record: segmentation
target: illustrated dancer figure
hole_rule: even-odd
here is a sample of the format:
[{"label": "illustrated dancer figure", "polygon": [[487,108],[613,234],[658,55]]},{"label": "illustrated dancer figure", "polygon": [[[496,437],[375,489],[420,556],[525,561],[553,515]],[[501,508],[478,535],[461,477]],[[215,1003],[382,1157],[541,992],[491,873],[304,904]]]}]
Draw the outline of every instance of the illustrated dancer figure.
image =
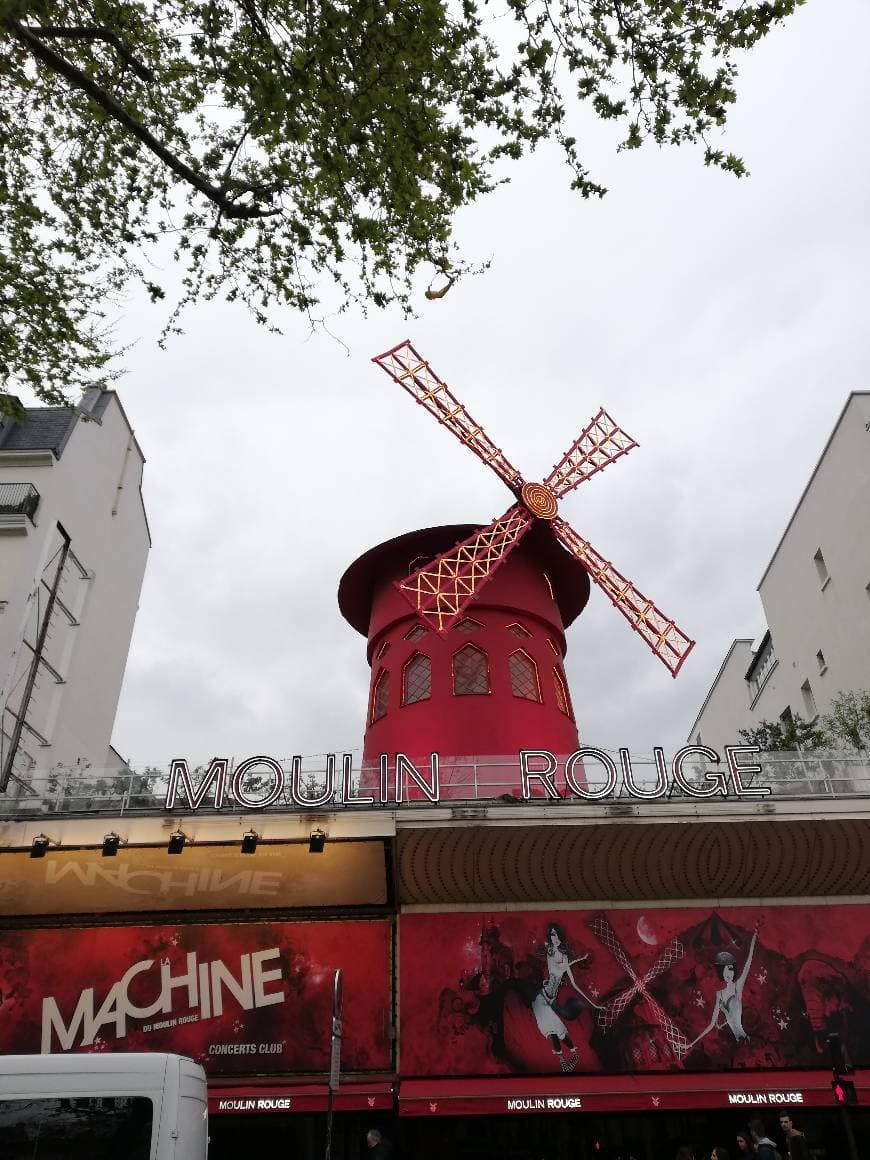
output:
[{"label": "illustrated dancer figure", "polygon": [[[585,1004],[596,1009],[604,1009],[592,1001],[578,985],[572,972],[572,967],[588,960],[588,954],[573,958],[562,927],[554,923],[548,926],[546,932],[546,943],[538,952],[546,954],[547,976],[532,1003],[532,1011],[541,1034],[548,1039],[554,1054],[558,1057],[562,1072],[573,1072],[577,1063],[577,1049],[562,1019],[575,1017],[582,1008],[572,996],[565,1005],[560,1005],[558,1000],[560,988],[566,978]],[[563,1048],[567,1048],[567,1055],[563,1053]]]},{"label": "illustrated dancer figure", "polygon": [[743,991],[750,968],[759,930],[760,922],[757,922],[754,930],[743,969],[739,977],[735,978],[736,964],[735,958],[730,952],[724,951],[717,954],[714,961],[716,970],[725,985],[717,992],[710,1023],[685,1049],[689,1051],[712,1030],[720,1030],[727,1024],[738,1044],[746,1041],[748,1036],[743,1026]]}]

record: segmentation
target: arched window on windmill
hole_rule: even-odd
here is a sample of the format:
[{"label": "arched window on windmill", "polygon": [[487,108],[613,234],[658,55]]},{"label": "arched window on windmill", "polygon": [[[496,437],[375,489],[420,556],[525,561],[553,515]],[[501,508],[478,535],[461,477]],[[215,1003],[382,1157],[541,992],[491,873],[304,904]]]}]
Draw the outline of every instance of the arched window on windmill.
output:
[{"label": "arched window on windmill", "polygon": [[374,723],[386,715],[388,707],[390,678],[388,670],[382,669],[376,678],[373,688],[370,721]]},{"label": "arched window on windmill", "polygon": [[431,659],[424,654],[418,652],[413,654],[403,667],[403,678],[402,705],[409,705],[430,698],[432,689],[432,672]]},{"label": "arched window on windmill", "polygon": [[460,648],[453,656],[453,695],[466,695],[489,694],[491,690],[487,655],[483,650],[473,644],[469,643]]},{"label": "arched window on windmill", "polygon": [[509,656],[509,669],[512,692],[515,697],[537,702],[541,702],[541,695],[537,667],[533,659],[523,650],[518,650]]},{"label": "arched window on windmill", "polygon": [[553,673],[554,689],[557,705],[560,710],[573,721],[574,717],[566,682],[563,676],[558,668],[554,668]]},{"label": "arched window on windmill", "polygon": [[517,621],[515,621],[507,625],[507,631],[519,639],[528,639],[532,634],[526,627]]},{"label": "arched window on windmill", "polygon": [[471,617],[465,617],[454,625],[454,631],[462,633],[466,635],[470,635],[478,631],[484,627],[481,622]]}]

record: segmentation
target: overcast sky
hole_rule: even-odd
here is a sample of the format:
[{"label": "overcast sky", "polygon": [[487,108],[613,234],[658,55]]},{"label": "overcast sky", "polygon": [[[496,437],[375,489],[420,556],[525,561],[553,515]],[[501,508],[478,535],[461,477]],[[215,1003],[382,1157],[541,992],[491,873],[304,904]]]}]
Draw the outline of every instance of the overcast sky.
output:
[{"label": "overcast sky", "polygon": [[544,150],[512,169],[512,182],[461,215],[457,233],[468,258],[494,258],[488,274],[459,284],[440,302],[419,301],[420,318],[343,316],[331,325],[351,352],[290,316],[280,339],[257,328],[237,306],[204,306],[187,315],[186,334],[157,349],[162,308],[130,303],[121,334],[138,340],[118,389],[147,459],[144,491],[153,540],[113,741],[136,764],[176,756],[313,754],[361,747],[369,678],[364,641],[340,618],[335,593],[343,569],[371,545],[421,526],[491,520],[510,504],[505,486],[368,360],[408,336],[528,479],[541,479],[601,404],[642,446],[566,498],[560,513],[699,642],[676,682],[595,587],[587,609],[568,633],[567,670],[583,742],[639,750],[681,744],[733,637],[760,635],[764,620],[755,588],[850,390],[868,388],[868,247],[870,6],[861,0],[815,0],[742,61],[739,99],[725,138],[752,171],[744,181],[705,167],[692,149],[615,154],[611,134],[585,117],[576,131],[592,174],[611,190],[603,202],[583,202],[568,190],[568,174],[554,151]]}]

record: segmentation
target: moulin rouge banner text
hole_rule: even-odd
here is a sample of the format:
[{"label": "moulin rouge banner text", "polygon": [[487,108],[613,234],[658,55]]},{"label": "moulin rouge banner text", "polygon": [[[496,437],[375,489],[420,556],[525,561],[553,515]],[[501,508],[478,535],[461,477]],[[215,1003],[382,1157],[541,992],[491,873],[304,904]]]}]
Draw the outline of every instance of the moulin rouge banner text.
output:
[{"label": "moulin rouge banner text", "polygon": [[275,757],[251,756],[233,767],[229,758],[213,758],[205,770],[191,770],[186,759],[172,759],[164,808],[237,807],[258,811],[280,803],[297,808],[392,805],[413,802],[439,804],[442,800],[479,797],[524,800],[601,800],[618,794],[641,801],[659,799],[673,793],[693,799],[730,798],[756,800],[770,795],[770,787],[753,783],[762,770],[753,760],[761,750],[749,745],[724,746],[724,762],[716,751],[702,744],[682,747],[668,763],[662,747],[652,749],[654,778],[641,777],[635,769],[628,749],[620,748],[617,757],[601,749],[586,746],[565,757],[540,749],[520,750],[516,762],[498,758],[494,764],[481,763],[482,770],[496,769],[513,780],[473,782],[462,776],[474,764],[468,759],[443,759],[433,752],[427,763],[416,763],[405,754],[383,755],[358,778],[354,773],[351,754],[327,754],[325,768],[312,789],[310,776],[302,771],[302,757],[292,757],[287,771]]}]

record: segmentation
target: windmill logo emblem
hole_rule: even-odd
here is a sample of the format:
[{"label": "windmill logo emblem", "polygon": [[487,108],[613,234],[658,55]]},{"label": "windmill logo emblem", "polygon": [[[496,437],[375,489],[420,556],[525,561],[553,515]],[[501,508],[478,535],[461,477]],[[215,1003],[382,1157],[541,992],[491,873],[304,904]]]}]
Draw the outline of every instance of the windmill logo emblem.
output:
[{"label": "windmill logo emblem", "polygon": [[527,482],[411,344],[407,340],[372,360],[498,475],[514,495],[516,502],[500,517],[395,584],[419,617],[441,635],[461,619],[465,610],[534,524],[542,521],[566,550],[575,558],[675,678],[695,643],[629,580],[557,514],[560,499],[639,445],[601,408],[542,482]]}]

